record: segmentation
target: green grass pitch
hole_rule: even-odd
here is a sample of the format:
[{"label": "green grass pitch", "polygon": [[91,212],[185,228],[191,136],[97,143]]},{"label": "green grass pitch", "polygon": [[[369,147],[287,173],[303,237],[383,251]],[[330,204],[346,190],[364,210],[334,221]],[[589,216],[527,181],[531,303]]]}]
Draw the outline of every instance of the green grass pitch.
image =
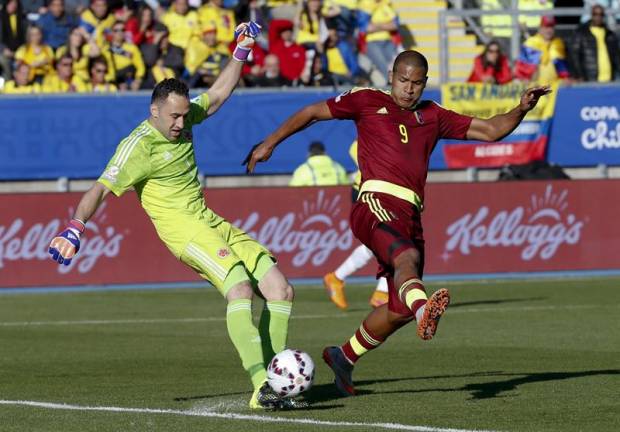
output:
[{"label": "green grass pitch", "polygon": [[[322,287],[298,286],[288,346],[305,350],[314,358],[317,367],[314,387],[305,395],[313,406],[305,411],[265,413],[249,411],[250,385],[225,331],[225,303],[213,288],[194,289],[0,295],[0,431],[241,431],[354,431],[381,430],[446,431],[450,430],[529,431],[620,431],[620,280],[612,278],[527,281],[492,281],[447,284],[453,299],[434,340],[426,343],[418,339],[412,324],[392,336],[384,345],[358,362],[354,376],[359,396],[341,399],[334,389],[330,372],[321,359],[322,347],[347,340],[369,310],[367,302],[373,288],[369,285],[347,286],[350,309],[344,313],[328,302]],[[444,285],[432,282],[429,291]]]}]

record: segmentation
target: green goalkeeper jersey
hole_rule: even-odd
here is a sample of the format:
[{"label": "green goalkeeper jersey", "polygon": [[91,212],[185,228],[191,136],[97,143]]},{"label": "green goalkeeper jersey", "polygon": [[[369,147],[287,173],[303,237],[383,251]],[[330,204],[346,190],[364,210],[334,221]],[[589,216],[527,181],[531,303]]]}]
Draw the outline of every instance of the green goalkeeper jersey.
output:
[{"label": "green goalkeeper jersey", "polygon": [[143,207],[153,222],[160,237],[178,258],[181,254],[183,249],[205,222],[212,225],[221,219],[206,207],[203,193],[197,174],[197,168],[192,138],[192,126],[200,123],[206,118],[209,105],[209,97],[205,93],[191,100],[190,111],[178,141],[172,142],[166,138],[146,120],[121,141],[102,175],[98,180],[118,196],[133,187],[136,191]]}]

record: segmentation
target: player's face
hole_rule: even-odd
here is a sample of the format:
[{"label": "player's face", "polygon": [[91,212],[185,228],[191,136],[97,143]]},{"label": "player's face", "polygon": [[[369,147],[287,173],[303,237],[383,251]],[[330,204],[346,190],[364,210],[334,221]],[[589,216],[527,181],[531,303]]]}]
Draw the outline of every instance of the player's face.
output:
[{"label": "player's face", "polygon": [[151,106],[151,113],[153,120],[153,125],[168,139],[175,142],[179,137],[185,125],[186,120],[190,110],[190,104],[188,99],[184,96],[173,93],[171,93],[162,105],[155,104]]},{"label": "player's face", "polygon": [[411,108],[417,103],[421,96],[426,85],[427,79],[427,72],[424,68],[416,67],[409,65],[402,61],[395,71],[390,71],[390,79],[392,84],[391,91],[392,97],[396,104],[403,108],[407,109]]}]

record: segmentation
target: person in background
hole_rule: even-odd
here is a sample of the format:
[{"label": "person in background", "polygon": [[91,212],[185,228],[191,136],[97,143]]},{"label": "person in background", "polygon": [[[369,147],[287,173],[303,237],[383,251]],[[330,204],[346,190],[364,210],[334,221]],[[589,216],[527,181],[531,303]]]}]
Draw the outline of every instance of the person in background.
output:
[{"label": "person in background", "polygon": [[485,47],[483,53],[475,57],[472,71],[467,81],[470,82],[477,82],[502,85],[512,81],[512,75],[507,57],[502,53],[500,45],[497,41],[490,41]]},{"label": "person in background", "polygon": [[323,143],[319,141],[314,141],[310,143],[308,150],[308,157],[306,161],[294,170],[289,186],[323,186],[346,185],[350,183],[345,170],[341,165],[326,154],[325,147]]},{"label": "person in background", "polygon": [[140,89],[145,75],[145,65],[140,51],[138,47],[132,43],[126,40],[124,24],[122,21],[116,21],[112,27],[112,38],[104,51],[104,55],[108,61],[109,75],[106,77],[109,82],[115,82],[118,86],[120,90],[129,90],[136,91]]},{"label": "person in background", "polygon": [[200,20],[201,32],[206,28],[216,27],[216,39],[218,43],[228,45],[232,43],[233,41],[234,30],[236,26],[235,16],[233,11],[223,7],[223,0],[208,0],[205,4],[199,8],[197,12]]},{"label": "person in background", "polygon": [[77,82],[76,91],[82,93],[89,93],[96,92],[94,93],[107,92],[117,92],[118,90],[117,86],[113,83],[109,83],[106,79],[108,75],[108,62],[104,56],[100,56],[89,59],[89,65],[88,69],[90,73],[90,79],[87,81],[81,81]]},{"label": "person in background", "polygon": [[245,76],[248,86],[261,87],[287,87],[292,86],[292,82],[281,75],[280,62],[277,56],[273,54],[267,54],[265,57],[262,69],[260,74],[256,76],[252,75]]},{"label": "person in background", "polygon": [[41,89],[40,84],[31,79],[30,66],[23,62],[16,67],[13,73],[13,79],[6,82],[3,88],[3,93],[8,94],[27,94],[40,93]]},{"label": "person in background", "polygon": [[101,55],[101,49],[93,42],[87,44],[84,30],[80,27],[76,27],[71,30],[65,45],[63,45],[56,50],[55,57],[57,62],[63,55],[68,55],[72,58],[73,66],[73,74],[85,81],[89,79],[88,62],[90,57],[95,57]]},{"label": "person in background", "polygon": [[189,75],[189,87],[192,88],[198,87],[207,88],[212,85],[230,57],[230,52],[226,44],[217,41],[217,30],[215,26],[208,26],[203,29],[202,39],[195,36],[190,39],[190,43],[185,52],[185,64],[186,70]]},{"label": "person in background", "polygon": [[271,23],[270,32],[275,34],[272,41],[270,37],[270,52],[279,58],[282,76],[295,83],[300,80],[306,64],[306,52],[305,48],[294,41],[293,28],[293,22],[288,20],[273,20]]},{"label": "person in background", "polygon": [[393,34],[398,32],[399,24],[398,16],[389,0],[365,0],[360,3],[359,20],[359,27],[360,31],[364,36],[366,46],[367,54],[377,71],[381,74],[386,84],[388,81],[388,73],[391,68],[392,63],[397,53],[397,46],[394,42],[393,38]]},{"label": "person in background", "polygon": [[164,61],[165,66],[174,70],[177,76],[181,75],[184,69],[184,60],[185,48],[187,47],[192,36],[201,36],[201,24],[197,12],[189,9],[188,0],[174,0],[171,7],[165,13],[161,14],[161,9],[158,10],[158,19],[167,27],[168,33],[168,46]]},{"label": "person in background", "polygon": [[46,75],[43,81],[42,88],[42,93],[63,93],[76,92],[79,78],[73,75],[73,62],[72,58],[68,53],[56,60],[56,72],[52,74]]},{"label": "person in background", "polygon": [[48,12],[42,15],[36,23],[42,29],[44,42],[55,50],[56,50],[66,42],[72,29],[78,26],[79,22],[77,16],[66,12],[64,0],[50,0],[48,7]]},{"label": "person in background", "polygon": [[31,78],[40,84],[43,80],[44,76],[53,72],[54,53],[51,47],[43,43],[43,34],[40,28],[35,25],[31,25],[28,29],[25,44],[18,48],[15,54],[15,60],[18,64],[23,63],[28,64],[30,67]]},{"label": "person in background", "polygon": [[13,70],[12,65],[17,49],[26,42],[26,30],[28,25],[19,0],[2,0],[0,8],[0,66],[2,75],[7,81],[11,79]]},{"label": "person in background", "polygon": [[87,40],[92,41],[102,49],[105,45],[106,39],[110,34],[111,28],[116,20],[114,14],[110,13],[106,0],[91,0],[89,8],[83,11],[80,16],[80,27],[84,29]]},{"label": "person in background", "polygon": [[593,5],[591,12],[591,20],[578,28],[570,45],[569,53],[574,76],[576,81],[607,82],[616,80],[620,70],[620,52],[618,39],[614,32],[607,28],[605,21],[605,11],[601,5]]},{"label": "person in background", "polygon": [[559,80],[566,80],[570,78],[566,58],[566,52],[564,43],[561,38],[555,36],[555,18],[551,16],[542,16],[540,23],[540,27],[537,33],[526,40],[521,47],[520,54],[515,64],[515,69],[514,78],[523,81],[534,81],[540,84],[551,84]]}]

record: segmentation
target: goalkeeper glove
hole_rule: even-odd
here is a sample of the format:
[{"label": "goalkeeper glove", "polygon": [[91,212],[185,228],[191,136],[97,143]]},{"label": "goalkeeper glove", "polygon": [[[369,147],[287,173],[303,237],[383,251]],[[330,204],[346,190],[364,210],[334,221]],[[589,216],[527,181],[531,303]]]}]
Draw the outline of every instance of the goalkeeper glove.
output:
[{"label": "goalkeeper glove", "polygon": [[77,219],[73,219],[69,222],[69,226],[55,237],[52,240],[49,247],[49,252],[54,260],[61,264],[70,265],[72,258],[78,253],[80,246],[80,237],[85,229],[85,223]]},{"label": "goalkeeper glove", "polygon": [[238,61],[242,62],[246,60],[250,53],[255,42],[255,40],[261,32],[261,26],[252,21],[239,24],[235,30],[234,36],[237,44],[233,52],[233,58]]}]

